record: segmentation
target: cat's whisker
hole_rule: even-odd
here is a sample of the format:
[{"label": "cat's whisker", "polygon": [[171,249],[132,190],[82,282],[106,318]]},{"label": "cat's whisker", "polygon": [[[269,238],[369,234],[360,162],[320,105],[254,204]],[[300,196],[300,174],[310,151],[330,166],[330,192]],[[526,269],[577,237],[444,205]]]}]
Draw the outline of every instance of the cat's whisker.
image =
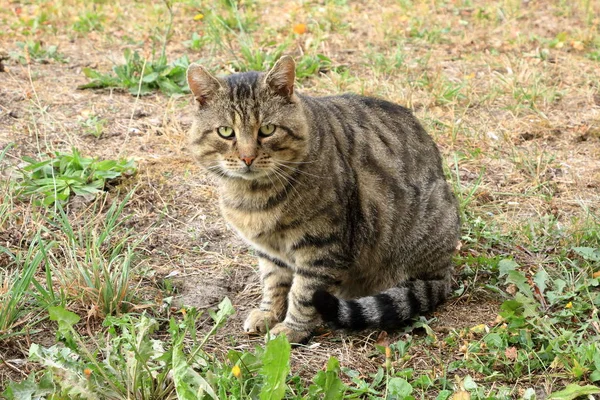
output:
[{"label": "cat's whisker", "polygon": [[303,185],[304,184],[294,177],[288,172],[275,165],[273,168],[273,170],[278,172],[279,173],[287,180],[299,185]]},{"label": "cat's whisker", "polygon": [[[280,177],[276,174],[275,171],[271,171],[275,173],[274,174],[273,175],[281,185],[281,186],[287,194],[287,189],[284,181],[282,181]],[[269,178],[271,180],[270,176],[273,174],[268,174],[267,175]],[[274,186],[276,186],[273,182],[273,181],[270,182],[272,182]]]},{"label": "cat's whisker", "polygon": [[[285,180],[291,181],[297,184],[297,185],[301,185],[302,184],[293,178],[293,177],[286,175],[284,171],[277,168],[277,167],[272,170],[272,171],[276,173],[277,175],[282,177]],[[296,185],[290,185],[290,186],[297,196],[301,196],[297,189],[296,190]],[[284,183],[284,187],[287,192],[287,187]]]},{"label": "cat's whisker", "polygon": [[297,162],[282,160],[274,158],[271,157],[271,160],[288,164],[311,164],[317,162],[318,160],[307,161],[301,162]]},{"label": "cat's whisker", "polygon": [[304,175],[320,179],[324,179],[325,177],[309,173],[305,171],[303,171],[298,168],[292,167],[280,162],[274,161],[275,164],[289,169],[294,172],[297,172]]}]

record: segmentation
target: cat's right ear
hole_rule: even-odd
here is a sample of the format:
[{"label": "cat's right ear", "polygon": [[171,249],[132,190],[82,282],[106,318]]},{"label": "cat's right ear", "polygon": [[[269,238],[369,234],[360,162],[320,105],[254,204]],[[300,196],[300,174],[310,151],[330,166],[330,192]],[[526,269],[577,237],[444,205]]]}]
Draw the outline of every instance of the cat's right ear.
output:
[{"label": "cat's right ear", "polygon": [[187,68],[187,81],[190,89],[200,105],[204,105],[222,86],[219,80],[215,77],[207,70],[203,66],[193,63]]}]

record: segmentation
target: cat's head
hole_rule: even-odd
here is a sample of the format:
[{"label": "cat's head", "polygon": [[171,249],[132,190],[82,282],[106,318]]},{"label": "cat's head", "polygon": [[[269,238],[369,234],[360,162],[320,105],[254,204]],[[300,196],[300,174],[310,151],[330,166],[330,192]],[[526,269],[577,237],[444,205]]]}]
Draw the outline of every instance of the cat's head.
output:
[{"label": "cat's head", "polygon": [[193,64],[188,68],[187,75],[188,84],[196,100],[197,107],[190,139],[190,148],[193,155],[204,168],[225,179],[233,179],[275,181],[279,178],[290,175],[291,168],[306,157],[308,149],[308,141],[305,115],[298,97],[294,92],[295,64],[291,57],[285,55],[266,73],[253,72],[239,73],[220,78],[214,76],[200,65]]}]

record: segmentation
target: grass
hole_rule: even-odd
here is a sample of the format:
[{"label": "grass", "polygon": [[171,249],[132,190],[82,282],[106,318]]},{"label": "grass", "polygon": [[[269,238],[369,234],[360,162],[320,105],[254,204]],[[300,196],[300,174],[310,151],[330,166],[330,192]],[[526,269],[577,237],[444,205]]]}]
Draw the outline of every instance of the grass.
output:
[{"label": "grass", "polygon": [[[0,388],[5,398],[286,398],[487,399],[524,398],[571,399],[600,393],[600,328],[598,317],[600,274],[600,172],[596,162],[600,157],[598,75],[600,40],[597,3],[586,0],[543,3],[512,1],[387,1],[381,4],[328,0],[318,4],[272,4],[263,0],[203,2],[192,0],[159,3],[105,2],[90,4],[74,0],[54,4],[36,1],[0,8],[2,46],[10,54],[0,95]],[[456,255],[455,295],[439,311],[422,317],[398,333],[364,332],[354,334],[320,331],[309,345],[291,350],[284,340],[268,344],[240,333],[245,312],[257,303],[259,292],[253,257],[221,221],[214,187],[184,152],[191,108],[184,73],[190,61],[199,62],[218,74],[270,68],[281,54],[292,54],[297,62],[298,91],[327,95],[346,91],[381,96],[412,108],[442,149],[447,176],[458,198],[463,222],[462,246]]]}]

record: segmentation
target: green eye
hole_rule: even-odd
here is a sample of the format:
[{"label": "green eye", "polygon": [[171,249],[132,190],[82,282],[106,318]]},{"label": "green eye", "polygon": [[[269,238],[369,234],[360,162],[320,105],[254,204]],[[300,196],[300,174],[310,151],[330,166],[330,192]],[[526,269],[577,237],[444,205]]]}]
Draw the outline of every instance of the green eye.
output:
[{"label": "green eye", "polygon": [[232,139],[234,136],[234,132],[232,128],[223,126],[218,128],[217,131],[220,136],[227,139]]},{"label": "green eye", "polygon": [[269,124],[268,125],[264,125],[260,127],[259,131],[259,135],[263,137],[271,136],[275,131],[275,125]]}]

